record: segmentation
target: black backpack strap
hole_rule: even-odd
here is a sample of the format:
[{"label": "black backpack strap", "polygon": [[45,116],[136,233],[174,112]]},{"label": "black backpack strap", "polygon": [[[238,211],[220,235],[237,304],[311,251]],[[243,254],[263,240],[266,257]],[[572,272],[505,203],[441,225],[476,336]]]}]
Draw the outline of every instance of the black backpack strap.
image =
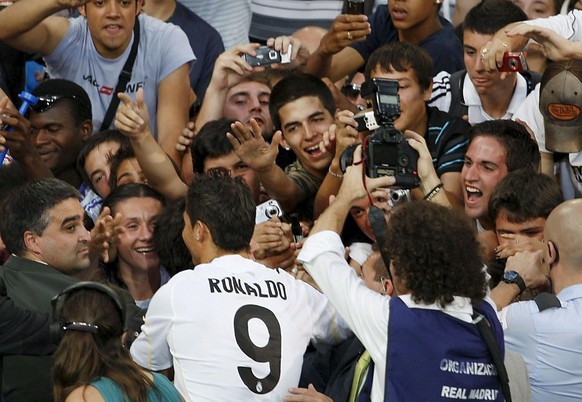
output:
[{"label": "black backpack strap", "polygon": [[549,308],[561,308],[562,306],[560,300],[553,294],[548,293],[544,292],[537,295],[534,300],[537,305],[540,312],[541,312]]},{"label": "black backpack strap", "polygon": [[466,70],[461,70],[452,74],[449,79],[451,94],[451,101],[448,113],[455,117],[461,118],[468,114],[468,108],[465,104],[463,93],[463,88]]},{"label": "black backpack strap", "polygon": [[138,17],[136,17],[133,33],[134,33],[134,40],[128,57],[120,73],[117,85],[113,93],[113,97],[105,114],[100,130],[101,131],[108,129],[117,110],[120,100],[116,94],[120,92],[125,92],[127,85],[131,78],[134,63],[137,53],[140,37],[140,26]]},{"label": "black backpack strap", "polygon": [[473,321],[476,325],[479,331],[481,336],[485,342],[490,353],[497,370],[498,375],[506,402],[512,402],[511,394],[509,384],[509,379],[505,365],[499,349],[495,340],[495,336],[489,322],[486,317],[474,311],[472,315]]},{"label": "black backpack strap", "polygon": [[523,71],[519,73],[526,79],[527,85],[527,94],[529,95],[533,90],[537,84],[541,82],[542,76],[542,74],[538,72],[530,71]]}]

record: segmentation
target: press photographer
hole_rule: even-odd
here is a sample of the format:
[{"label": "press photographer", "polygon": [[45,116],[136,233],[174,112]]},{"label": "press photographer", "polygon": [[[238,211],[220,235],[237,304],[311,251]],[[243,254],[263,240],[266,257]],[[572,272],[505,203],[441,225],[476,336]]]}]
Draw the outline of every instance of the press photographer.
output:
[{"label": "press photographer", "polygon": [[[367,177],[373,178],[383,176],[392,176],[396,179],[394,186],[408,189],[417,187],[420,183],[417,170],[418,153],[410,146],[401,132],[394,127],[394,122],[400,115],[400,104],[398,92],[399,86],[399,81],[379,78],[373,78],[365,82],[362,86],[362,97],[372,100],[373,110],[372,114],[368,112],[361,116],[366,120],[366,126],[379,126],[371,134],[364,138],[362,146],[363,160]],[[347,148],[340,157],[340,169],[344,174],[347,167],[353,164],[353,153],[358,144],[353,144]],[[355,120],[359,121],[358,116],[354,116]]]},{"label": "press photographer", "polygon": [[[404,134],[410,146],[419,153],[416,169],[421,184],[411,192],[414,199],[426,199],[446,205],[462,205],[463,191],[460,175],[468,141],[467,133],[471,125],[464,120],[452,117],[448,114],[427,106],[432,90],[432,73],[433,63],[427,52],[415,45],[405,42],[385,44],[371,55],[365,70],[366,81],[384,79],[395,81],[399,84],[397,93],[399,98],[400,114],[393,122],[394,129]],[[358,125],[352,113],[342,111],[347,117],[336,118],[336,126],[330,129],[329,134],[320,145],[330,152],[338,152],[337,142],[342,140],[342,132],[352,133],[357,131]],[[336,171],[333,161],[330,169],[335,176],[328,179],[329,185],[321,188],[316,200],[326,206],[330,195],[337,194],[341,181],[339,163]],[[384,95],[391,96],[389,88],[383,89]],[[316,209],[316,215],[321,212],[324,208]],[[359,137],[365,137],[367,133],[361,132]],[[381,159],[388,157],[382,154]]]},{"label": "press photographer", "polygon": [[[356,199],[366,196],[376,188],[393,186],[396,181],[395,176],[365,177],[360,146],[354,152],[354,164],[347,167],[339,193],[327,210],[319,217],[298,258],[368,351],[374,363],[371,401],[435,401],[454,399],[466,399],[510,401],[506,382],[497,375],[505,372],[502,361],[504,353],[503,333],[491,302],[485,298],[485,281],[475,232],[461,211],[425,202],[406,203],[394,209],[388,222],[384,249],[391,258],[389,269],[395,293],[393,297],[388,298],[367,288],[345,261],[344,250],[339,234],[349,210]],[[490,324],[487,334],[493,338],[491,344],[485,341],[476,317],[484,324],[486,319]],[[499,360],[491,359],[492,353],[498,356]]]}]

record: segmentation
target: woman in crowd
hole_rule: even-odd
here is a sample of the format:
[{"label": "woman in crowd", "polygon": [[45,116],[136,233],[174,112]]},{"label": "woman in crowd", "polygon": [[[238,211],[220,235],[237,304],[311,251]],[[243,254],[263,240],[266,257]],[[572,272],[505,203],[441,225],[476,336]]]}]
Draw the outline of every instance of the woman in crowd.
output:
[{"label": "woman in crowd", "polygon": [[122,344],[122,338],[125,319],[124,305],[117,293],[105,285],[93,282],[80,282],[64,290],[53,302],[53,327],[57,337],[62,339],[54,355],[55,361],[53,373],[55,402],[63,402],[92,401],[90,402],[117,401],[148,402],[178,402],[183,401],[178,392],[167,378],[160,374],[147,372],[134,363],[128,351]]},{"label": "woman in crowd", "polygon": [[153,232],[158,217],[165,203],[163,196],[147,185],[136,183],[131,183],[117,187],[104,201],[104,207],[109,207],[113,217],[120,213],[122,217],[120,224],[122,230],[117,236],[116,246],[117,250],[117,257],[113,262],[106,265],[106,272],[109,281],[127,289],[140,308],[147,309],[150,299],[158,288],[169,280],[169,274],[160,264],[153,242]]}]

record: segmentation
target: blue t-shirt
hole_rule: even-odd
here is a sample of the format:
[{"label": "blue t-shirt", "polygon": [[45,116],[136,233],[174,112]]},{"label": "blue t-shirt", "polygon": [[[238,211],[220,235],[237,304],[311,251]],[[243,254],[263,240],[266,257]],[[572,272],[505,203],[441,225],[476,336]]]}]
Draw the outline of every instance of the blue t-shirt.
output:
[{"label": "blue t-shirt", "polygon": [[[171,382],[164,376],[158,373],[152,373],[153,377],[153,382],[159,393],[155,389],[151,388],[148,391],[148,402],[181,402],[180,395]],[[123,391],[119,385],[108,377],[99,377],[98,379],[91,382],[90,384],[97,389],[106,402],[114,402],[125,401]]]},{"label": "blue t-shirt", "polygon": [[[418,43],[418,45],[427,51],[430,55],[434,63],[433,76],[442,71],[453,73],[464,68],[463,51],[462,43],[457,36],[451,23],[442,17],[439,17],[443,28]],[[386,43],[390,43],[398,40],[398,31],[394,26],[389,13],[387,5],[382,5],[377,7],[376,11],[370,17],[371,33],[363,42],[355,43],[351,46],[367,61],[372,52]]]},{"label": "blue t-shirt", "polygon": [[174,13],[166,22],[179,26],[185,33],[196,58],[196,63],[193,63],[190,70],[190,84],[200,101],[202,100],[210,81],[216,59],[225,50],[220,34],[211,26],[205,21],[185,6],[176,1],[176,7]]}]

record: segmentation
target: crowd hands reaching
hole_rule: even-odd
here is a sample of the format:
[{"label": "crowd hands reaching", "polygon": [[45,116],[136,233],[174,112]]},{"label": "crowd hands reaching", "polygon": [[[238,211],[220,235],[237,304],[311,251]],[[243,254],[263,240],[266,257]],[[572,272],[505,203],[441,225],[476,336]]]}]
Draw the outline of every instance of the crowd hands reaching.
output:
[{"label": "crowd hands reaching", "polygon": [[[210,377],[200,390],[184,383],[197,371],[191,366],[175,374],[178,399],[190,400],[204,394],[218,398],[241,397],[266,387],[283,401],[345,401],[334,373],[357,363],[365,350],[377,366],[367,370],[374,383],[367,391],[372,402],[399,393],[385,384],[387,327],[392,324],[393,298],[404,296],[408,307],[439,311],[456,318],[452,305],[461,305],[460,321],[471,322],[472,307],[491,322],[497,343],[520,354],[529,370],[511,369],[512,386],[526,383],[525,390],[511,389],[526,400],[547,400],[561,391],[551,387],[552,380],[530,366],[536,352],[520,339],[531,335],[530,318],[522,302],[545,311],[539,295],[555,295],[548,310],[570,302],[582,264],[572,239],[580,234],[576,224],[582,214],[578,200],[566,201],[555,175],[553,154],[543,141],[548,137],[537,109],[542,90],[525,89],[525,80],[519,73],[498,71],[508,53],[527,48],[554,62],[575,61],[582,53],[560,25],[521,21],[522,13],[499,0],[487,0],[469,11],[464,27],[465,83],[473,97],[465,110],[455,107],[453,63],[435,58],[435,50],[396,40],[365,54],[378,17],[340,14],[311,49],[295,36],[272,37],[263,43],[289,62],[253,65],[260,43],[237,44],[217,55],[208,85],[195,110],[181,90],[169,106],[156,109],[187,76],[185,59],[154,86],[147,84],[113,95],[120,101],[109,127],[100,130],[85,88],[71,81],[50,79],[31,91],[40,101],[23,117],[13,105],[19,102],[0,91],[0,152],[9,152],[0,172],[2,216],[23,222],[18,226],[0,222],[0,233],[5,239],[3,282],[9,284],[21,265],[34,272],[28,292],[43,288],[32,305],[9,289],[2,294],[31,309],[46,312],[55,293],[61,301],[54,310],[73,318],[63,326],[72,348],[79,347],[72,335],[92,333],[116,339],[117,333],[102,334],[98,324],[71,325],[76,320],[93,320],[92,316],[74,318],[72,293],[89,298],[93,285],[71,290],[80,281],[103,282],[115,290],[114,305],[129,305],[120,317],[133,323],[122,342],[132,351],[124,350],[120,362],[147,385],[138,392],[160,388],[159,378],[142,369],[171,373],[187,343],[169,345],[165,339],[190,329],[171,326],[188,304],[210,316],[192,313],[193,321],[221,315],[218,305],[245,307],[248,301],[224,301],[226,295],[274,299],[264,306],[286,335],[302,331],[293,353],[300,357],[309,343],[300,384],[297,364],[279,360],[279,370],[293,371],[292,380],[246,379],[230,391]],[[402,186],[392,174],[367,177],[378,155],[369,152],[370,138],[389,126],[412,151],[415,185]],[[67,31],[57,28],[47,9],[36,14],[38,27],[25,25],[35,38],[42,27],[49,40],[34,50],[22,45],[11,25],[0,32],[13,46],[50,56]],[[398,82],[398,112],[386,122],[371,98],[386,93],[362,94],[361,81],[389,80]],[[465,248],[482,267],[453,275],[438,269],[460,262],[456,248]],[[52,381],[39,365],[35,372],[62,397],[62,360]],[[90,375],[63,401],[101,389]],[[240,331],[254,331],[247,323],[229,341],[248,358],[256,344],[240,344]],[[493,32],[479,32],[488,13],[507,16]],[[18,203],[32,203],[28,216],[43,216],[45,229],[19,216]],[[403,147],[383,137],[385,148],[397,170]],[[411,264],[395,247],[414,249],[415,240],[425,245]],[[381,127],[378,131],[358,129],[365,114],[374,115]],[[265,322],[268,336],[275,331],[272,319],[253,309],[247,316]],[[410,37],[411,29],[397,23],[402,10],[394,6],[394,25],[401,38]],[[55,284],[44,282],[38,261],[53,268]],[[290,313],[290,321],[279,325],[288,300],[304,310]],[[450,232],[439,244],[423,225]],[[577,150],[561,161],[577,172]],[[58,8],[85,7],[85,1],[58,1]],[[27,392],[21,383],[5,395],[19,398]],[[317,362],[327,364],[325,380],[313,370]],[[261,357],[273,374],[275,354]],[[69,353],[62,342],[56,352],[57,362]],[[394,214],[407,223],[402,229],[391,224]],[[348,350],[356,352],[350,361],[336,362]],[[375,211],[381,211],[381,230],[372,222]],[[569,310],[555,320],[580,319]],[[490,389],[504,393],[502,381],[496,379]],[[45,326],[47,315],[26,317]],[[382,329],[375,328],[371,315],[381,316]],[[448,35],[441,52],[455,47]],[[320,344],[334,345],[328,352],[319,351]],[[203,360],[205,351],[188,351]],[[430,35],[445,34],[442,25]],[[29,341],[44,346],[38,335]],[[102,376],[115,378],[111,368]],[[574,182],[573,198],[581,191]],[[580,383],[572,394],[582,395]],[[55,349],[42,346],[42,355]],[[23,8],[36,0],[22,0]],[[273,349],[282,346],[269,338]],[[218,327],[207,327],[219,337]],[[571,13],[561,23],[571,23]],[[435,281],[429,292],[426,281]]]}]

